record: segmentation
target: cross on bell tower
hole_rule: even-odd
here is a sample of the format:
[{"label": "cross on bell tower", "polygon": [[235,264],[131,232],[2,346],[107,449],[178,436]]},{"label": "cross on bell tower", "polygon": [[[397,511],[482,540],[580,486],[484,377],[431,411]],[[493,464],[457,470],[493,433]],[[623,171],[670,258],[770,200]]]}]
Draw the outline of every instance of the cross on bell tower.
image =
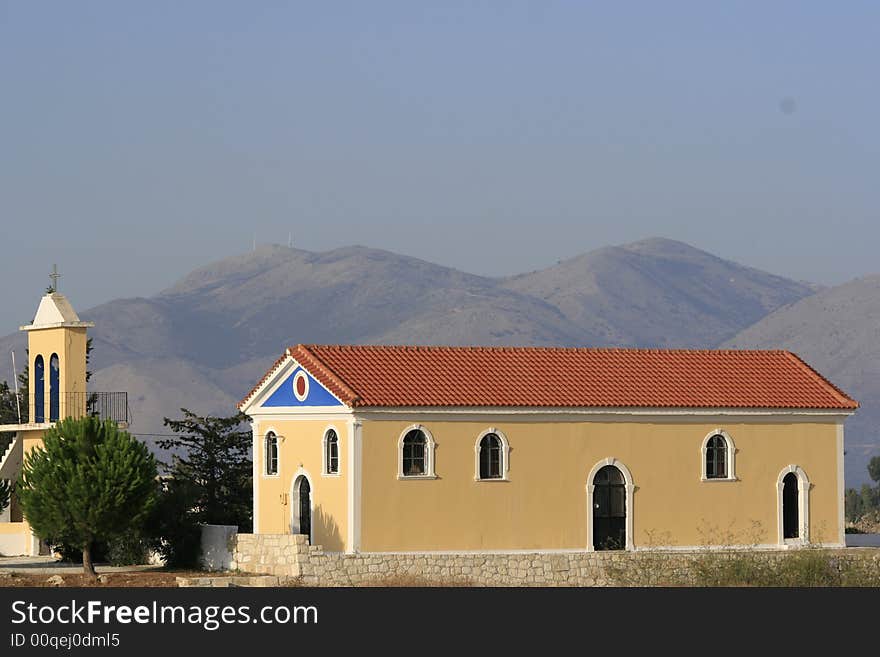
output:
[{"label": "cross on bell tower", "polygon": [[63,417],[82,415],[87,407],[86,380],[88,342],[87,329],[94,325],[81,320],[65,296],[55,289],[61,276],[58,272],[57,265],[53,265],[49,278],[53,283],[41,299],[32,323],[19,328],[28,333],[28,363],[30,375],[29,422],[37,424],[56,421]]},{"label": "cross on bell tower", "polygon": [[53,268],[51,274],[50,272],[49,277],[52,281],[52,288],[53,292],[57,292],[58,288],[57,281],[62,276],[58,273],[56,264],[53,264]]}]

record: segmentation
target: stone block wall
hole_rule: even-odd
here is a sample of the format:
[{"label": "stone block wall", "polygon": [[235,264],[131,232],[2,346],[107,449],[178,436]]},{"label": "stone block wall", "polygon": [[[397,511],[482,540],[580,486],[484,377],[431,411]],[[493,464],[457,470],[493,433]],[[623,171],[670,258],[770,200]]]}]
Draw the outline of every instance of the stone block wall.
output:
[{"label": "stone block wall", "polygon": [[[239,534],[233,556],[232,568],[243,572],[293,578],[306,586],[358,586],[368,584],[400,585],[493,586],[594,586],[663,584],[671,582],[686,584],[692,582],[695,560],[706,555],[705,551],[679,552],[597,552],[535,553],[389,553],[357,554],[325,553],[320,546],[310,546],[305,535],[265,535]],[[838,550],[830,552],[835,559],[869,558],[880,569],[880,550],[875,550],[869,555],[861,550]],[[772,559],[785,558],[791,551],[780,550],[765,553]]]}]

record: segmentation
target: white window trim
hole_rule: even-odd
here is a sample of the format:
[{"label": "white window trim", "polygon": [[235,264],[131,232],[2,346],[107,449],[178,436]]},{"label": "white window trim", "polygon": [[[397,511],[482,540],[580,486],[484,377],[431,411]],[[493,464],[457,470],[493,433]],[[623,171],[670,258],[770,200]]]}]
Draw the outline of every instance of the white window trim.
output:
[{"label": "white window trim", "polygon": [[608,457],[595,464],[588,474],[586,487],[587,493],[587,552],[594,552],[593,515],[594,478],[600,469],[606,466],[611,465],[617,468],[623,474],[625,481],[626,505],[626,538],[625,551],[635,551],[633,536],[633,524],[634,509],[633,500],[635,487],[632,476],[628,468],[620,461],[613,457]]},{"label": "white window trim", "polygon": [[[261,471],[262,473],[262,478],[271,479],[280,477],[281,469],[281,439],[282,437],[274,427],[268,427],[262,434],[260,459],[262,463]],[[270,433],[275,434],[277,449],[277,462],[275,474],[269,474],[267,470],[267,454],[266,456],[267,438]]]},{"label": "white window trim", "polygon": [[312,479],[306,470],[301,465],[292,478],[291,483],[289,499],[291,503],[290,518],[290,532],[295,535],[300,533],[299,501],[297,493],[298,483],[301,478],[305,478],[309,484],[310,491],[309,495],[311,524],[310,525],[310,532],[308,536],[309,545],[313,545],[314,523],[315,516],[314,511],[315,488]]},{"label": "white window trim", "polygon": [[[732,437],[722,428],[716,428],[705,436],[702,442],[700,453],[701,463],[700,468],[701,476],[700,481],[709,483],[716,482],[728,482],[737,481],[735,465],[736,447]],[[709,440],[716,435],[720,435],[726,441],[727,457],[726,462],[727,470],[726,477],[714,478],[707,477],[706,464],[707,450]]]},{"label": "white window trim", "polygon": [[[341,434],[335,425],[330,424],[326,427],[322,435],[322,460],[321,473],[322,477],[340,477],[342,469],[342,447]],[[335,432],[337,439],[337,471],[331,473],[328,469],[328,449],[327,451],[328,444],[327,435],[331,430]]]},{"label": "white window trim", "polygon": [[[436,443],[430,431],[423,424],[414,424],[405,428],[401,433],[398,440],[398,480],[436,479],[435,468],[435,453]],[[426,438],[426,470],[425,474],[419,475],[405,475],[403,471],[403,450],[404,438],[412,430],[418,430],[422,431]]]},{"label": "white window trim", "polygon": [[[475,444],[475,463],[474,480],[481,482],[494,482],[509,481],[508,473],[509,471],[509,444],[507,438],[504,433],[495,427],[489,427],[480,433],[477,437]],[[498,478],[480,478],[480,462],[481,442],[485,436],[491,434],[497,435],[501,443],[501,476]]]},{"label": "white window trim", "polygon": [[[805,546],[809,544],[809,492],[811,484],[804,470],[799,466],[791,464],[780,471],[776,484],[777,494],[777,516],[778,546],[783,547],[790,547]],[[793,473],[797,476],[798,484],[798,512],[799,536],[795,539],[784,539],[783,497],[784,479],[788,473]]]}]

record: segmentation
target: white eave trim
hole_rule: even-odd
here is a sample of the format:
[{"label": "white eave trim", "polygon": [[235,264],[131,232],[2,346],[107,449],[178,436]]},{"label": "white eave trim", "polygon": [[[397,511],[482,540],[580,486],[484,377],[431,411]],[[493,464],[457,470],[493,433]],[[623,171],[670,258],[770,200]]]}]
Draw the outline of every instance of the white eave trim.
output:
[{"label": "white eave trim", "polygon": [[[321,386],[349,412],[351,408],[328,387],[321,383],[319,379],[304,365],[298,361],[291,355],[290,350],[286,350],[284,359],[253,393],[248,396],[243,404],[238,409],[247,415],[254,416],[260,414],[259,405],[273,394],[283,384],[290,372],[300,367],[310,376],[316,380]],[[297,406],[295,407],[274,407],[270,410],[266,409],[266,413],[300,414],[304,413],[303,409],[309,409],[317,413],[327,413],[330,409],[337,410],[337,406],[327,407],[310,406],[310,407]],[[248,410],[257,406],[254,411]]]},{"label": "white eave trim", "polygon": [[609,407],[356,407],[356,412],[365,418],[385,416],[410,415],[461,416],[495,416],[502,415],[514,418],[522,416],[565,416],[580,417],[587,416],[597,419],[629,418],[634,417],[699,418],[724,416],[728,417],[788,419],[803,418],[843,419],[852,415],[855,411],[840,409],[796,409],[756,408],[711,408]]},{"label": "white eave trim", "polygon": [[64,321],[48,324],[32,325],[26,325],[18,327],[20,331],[32,331],[59,328],[92,328],[96,325],[92,322],[80,321]]}]

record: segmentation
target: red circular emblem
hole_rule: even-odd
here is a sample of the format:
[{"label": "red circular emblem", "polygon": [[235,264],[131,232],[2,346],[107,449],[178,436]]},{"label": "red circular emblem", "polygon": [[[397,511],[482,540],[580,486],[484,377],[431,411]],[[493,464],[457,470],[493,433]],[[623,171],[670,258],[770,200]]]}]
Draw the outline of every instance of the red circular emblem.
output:
[{"label": "red circular emblem", "polygon": [[293,382],[293,392],[298,401],[303,402],[306,400],[309,392],[309,383],[307,375],[304,371],[300,370],[295,374]]}]

